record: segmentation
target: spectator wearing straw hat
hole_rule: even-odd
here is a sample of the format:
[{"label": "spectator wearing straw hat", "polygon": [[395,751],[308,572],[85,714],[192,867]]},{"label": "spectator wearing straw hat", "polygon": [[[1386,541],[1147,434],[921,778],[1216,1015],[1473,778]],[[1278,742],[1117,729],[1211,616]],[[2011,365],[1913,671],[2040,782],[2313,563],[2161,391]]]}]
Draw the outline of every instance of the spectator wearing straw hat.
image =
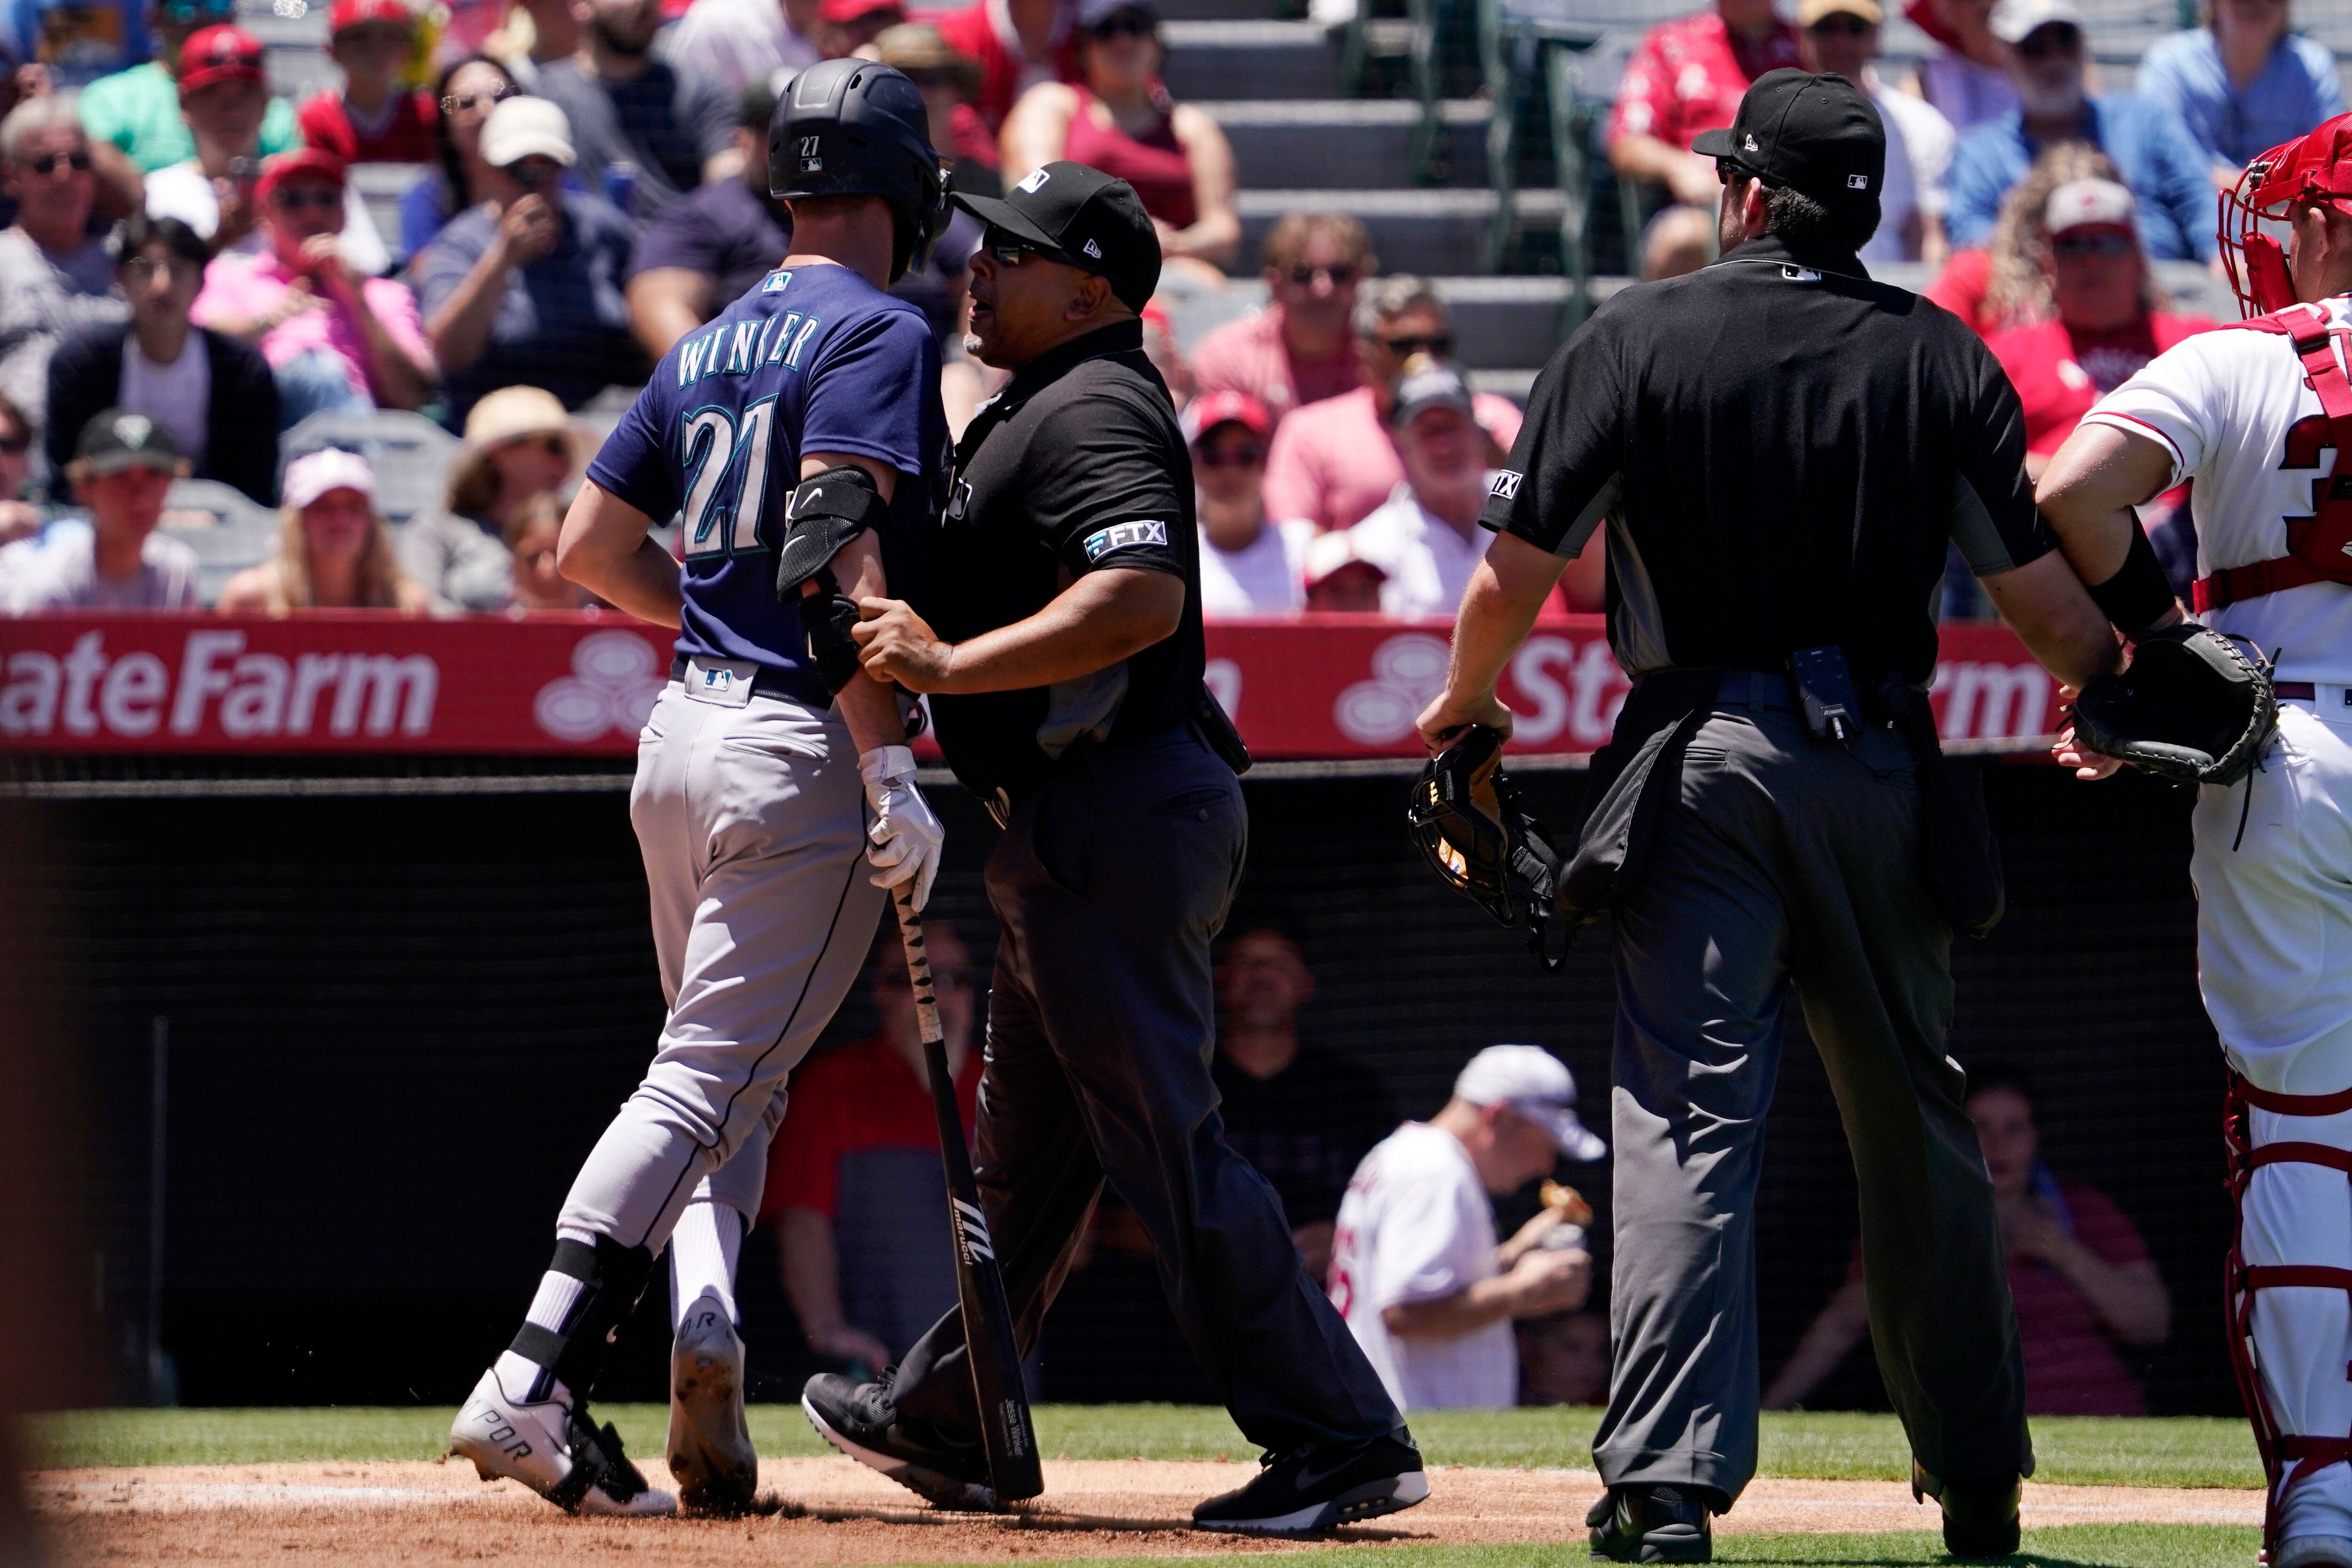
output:
[{"label": "spectator wearing straw hat", "polygon": [[52,470],[62,471],[70,458],[75,436],[98,412],[114,406],[155,419],[191,463],[193,476],[227,483],[264,506],[274,503],[277,484],[278,392],[270,368],[258,350],[232,336],[193,325],[191,309],[205,275],[209,249],[184,223],[140,214],[126,220],[116,235],[116,275],[134,313],[130,323],[91,328],[62,343],[48,367],[48,399],[52,423],[46,444]]},{"label": "spectator wearing straw hat", "polygon": [[436,156],[434,95],[404,86],[402,78],[415,50],[415,18],[405,0],[336,0],[331,14],[330,53],[346,76],[342,88],[319,93],[303,105],[297,117],[306,142],[349,162],[428,163]]},{"label": "spectator wearing straw hat", "polygon": [[500,608],[512,598],[510,526],[536,500],[560,498],[586,459],[582,434],[553,395],[537,387],[509,386],[490,392],[475,404],[465,423],[466,442],[448,469],[444,507],[412,519],[403,533],[400,549],[409,573],[440,602],[460,610],[487,611]]},{"label": "spectator wearing straw hat", "polygon": [[703,184],[660,209],[635,240],[628,266],[626,294],[633,329],[649,357],[656,360],[689,332],[710,319],[755,285],[787,253],[792,222],[788,205],[770,195],[766,137],[776,98],[764,85],[755,84],[741,93],[735,138],[742,172]]},{"label": "spectator wearing straw hat", "polygon": [[1202,614],[1209,619],[1290,613],[1304,607],[1303,574],[1307,549],[1316,531],[1301,519],[1268,519],[1261,493],[1273,421],[1264,404],[1245,392],[1219,391],[1194,399],[1186,406],[1181,423],[1192,451],[1200,540]]},{"label": "spectator wearing straw hat", "polygon": [[600,197],[562,187],[562,176],[576,161],[563,111],[543,98],[511,98],[499,102],[485,125],[480,144],[488,170],[489,201],[453,220],[411,266],[427,334],[446,376],[454,418],[461,420],[479,396],[498,386],[522,383],[546,388],[569,408],[577,408],[608,385],[642,382],[648,365],[633,336],[624,283],[635,233],[620,212]]},{"label": "spectator wearing straw hat", "polygon": [[341,161],[316,148],[303,148],[268,161],[256,189],[267,248],[256,255],[223,253],[210,266],[192,314],[198,324],[255,342],[270,364],[278,385],[280,428],[289,428],[314,412],[418,408],[436,385],[436,367],[412,293],[398,282],[371,277],[352,259],[338,232],[346,201]]},{"label": "spectator wearing straw hat", "polygon": [[197,559],[188,545],[155,534],[171,483],[186,473],[185,460],[163,427],[148,416],[109,408],[92,418],[82,431],[66,474],[92,518],[89,528],[60,531],[58,537],[22,540],[0,550],[0,608],[12,616],[49,610],[151,611],[196,609]]},{"label": "spectator wearing straw hat", "polygon": [[376,487],[372,467],[363,457],[345,450],[325,447],[289,463],[284,478],[279,536],[271,558],[232,577],[223,589],[218,607],[224,612],[282,614],[306,609],[377,609],[418,613],[431,608],[431,598],[400,569],[386,524],[376,507]]}]

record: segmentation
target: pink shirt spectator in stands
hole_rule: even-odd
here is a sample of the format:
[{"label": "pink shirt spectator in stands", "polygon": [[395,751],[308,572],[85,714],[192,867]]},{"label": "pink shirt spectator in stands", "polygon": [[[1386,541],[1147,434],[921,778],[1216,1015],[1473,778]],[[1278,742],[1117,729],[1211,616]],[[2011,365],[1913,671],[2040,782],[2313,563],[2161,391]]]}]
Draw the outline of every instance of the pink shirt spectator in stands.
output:
[{"label": "pink shirt spectator in stands", "polygon": [[[199,326],[266,318],[285,307],[296,277],[271,251],[257,255],[223,254],[207,267],[205,283],[191,313]],[[314,349],[328,349],[351,364],[355,384],[368,383],[381,404],[383,392],[370,381],[365,343],[352,311],[324,300],[319,308],[297,310],[264,334],[257,345],[274,368]],[[429,366],[434,359],[422,329],[416,299],[404,284],[373,277],[362,284],[362,299],[369,313],[383,323],[394,340],[414,360]]]},{"label": "pink shirt spectator in stands", "polygon": [[[1277,518],[1305,517],[1322,530],[1351,527],[1386,502],[1406,476],[1391,432],[1380,415],[1372,387],[1362,386],[1349,393],[1299,408],[1276,430],[1264,490],[1266,515]],[[1473,401],[1476,420],[1501,451],[1507,453],[1519,430],[1523,413],[1510,400],[1482,392]]]},{"label": "pink shirt spectator in stands", "polygon": [[1339,352],[1321,360],[1303,360],[1293,356],[1283,338],[1283,306],[1274,303],[1254,316],[1223,325],[1202,337],[1191,360],[1196,384],[1202,391],[1221,390],[1246,392],[1265,405],[1279,422],[1298,405],[1338,397],[1362,385],[1361,369],[1353,344],[1343,339]]},{"label": "pink shirt spectator in stands", "polygon": [[1748,87],[1758,77],[1772,69],[1801,65],[1797,30],[1779,20],[1759,43],[1751,44],[1733,34],[1719,13],[1712,8],[1653,27],[1630,60],[1622,77],[1609,132],[1611,141],[1627,134],[1654,136],[1678,149],[1687,149],[1698,132],[1730,126]]}]

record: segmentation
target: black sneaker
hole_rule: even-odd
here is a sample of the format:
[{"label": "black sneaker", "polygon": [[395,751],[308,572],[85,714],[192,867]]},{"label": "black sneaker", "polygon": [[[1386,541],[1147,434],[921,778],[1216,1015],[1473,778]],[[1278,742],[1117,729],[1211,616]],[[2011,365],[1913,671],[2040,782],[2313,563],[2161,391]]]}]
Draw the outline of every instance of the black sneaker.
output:
[{"label": "black sneaker", "polygon": [[2016,1474],[1970,1481],[1941,1481],[1915,1462],[1912,1479],[1915,1497],[1935,1497],[1943,1511],[1943,1536],[1948,1553],[1961,1559],[1997,1560],[2016,1554],[2021,1542],[2020,1510],[2022,1482]]},{"label": "black sneaker", "polygon": [[1648,1563],[1711,1562],[1711,1503],[1716,1495],[1710,1489],[1666,1484],[1643,1484],[1611,1487],[1588,1513],[1591,1552],[1614,1561]]},{"label": "black sneaker", "polygon": [[846,1375],[830,1373],[811,1377],[804,1388],[801,1407],[819,1435],[840,1452],[898,1482],[940,1508],[994,1512],[997,1505],[983,1449],[979,1444],[950,1444],[932,1434],[914,1434],[898,1419],[892,1395],[893,1367],[878,1381],[860,1383]]},{"label": "black sneaker", "polygon": [[1265,1456],[1259,1475],[1244,1487],[1200,1503],[1192,1515],[1198,1529],[1261,1535],[1309,1535],[1404,1510],[1425,1500],[1429,1493],[1421,1455],[1402,1427],[1394,1434],[1352,1445],[1311,1443],[1287,1452]]}]

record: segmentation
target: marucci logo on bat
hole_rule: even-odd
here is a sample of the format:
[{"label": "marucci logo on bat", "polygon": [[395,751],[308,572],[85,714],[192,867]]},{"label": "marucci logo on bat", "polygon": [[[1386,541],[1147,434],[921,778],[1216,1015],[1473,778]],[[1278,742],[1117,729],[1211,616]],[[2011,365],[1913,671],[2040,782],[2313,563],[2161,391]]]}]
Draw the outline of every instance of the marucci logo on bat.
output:
[{"label": "marucci logo on bat", "polygon": [[953,1204],[959,1236],[967,1264],[982,1260],[994,1262],[992,1241],[988,1231],[983,1213],[975,1206],[956,1198]]}]

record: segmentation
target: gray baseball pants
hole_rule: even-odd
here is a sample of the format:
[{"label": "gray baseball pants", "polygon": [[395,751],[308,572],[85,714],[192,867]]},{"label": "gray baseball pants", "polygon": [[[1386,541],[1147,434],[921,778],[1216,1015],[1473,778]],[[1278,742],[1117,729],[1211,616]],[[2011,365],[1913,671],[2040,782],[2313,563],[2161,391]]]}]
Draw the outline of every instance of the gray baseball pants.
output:
[{"label": "gray baseball pants", "polygon": [[1817,745],[1786,709],[1717,711],[1695,732],[1675,795],[1659,814],[1650,863],[1615,915],[1614,1260],[1612,1394],[1593,1452],[1606,1482],[1700,1485],[1735,1500],[1756,1469],[1759,1398],[1752,1205],[1792,984],[1837,1100],[1859,1180],[1864,1265],[1874,1347],[1885,1384],[1919,1462],[1942,1479],[1972,1480],[2032,1470],[2017,1333],[1989,1177],[1963,1105],[1964,1074],[1944,1051],[1952,1007],[1948,926],[1920,879],[1919,797],[1911,754],[1895,734],[1868,726],[1852,747]]},{"label": "gray baseball pants", "polygon": [[565,1200],[558,1224],[660,1250],[689,1200],[713,1198],[755,1217],[762,1196],[770,1140],[785,1110],[785,1080],[840,1006],[863,967],[886,895],[866,875],[863,794],[854,744],[837,713],[759,695],[736,706],[696,700],[674,681],[656,703],[642,736],[630,812],[646,867],[656,948],[668,1014],[646,1076],[594,1146]]}]

